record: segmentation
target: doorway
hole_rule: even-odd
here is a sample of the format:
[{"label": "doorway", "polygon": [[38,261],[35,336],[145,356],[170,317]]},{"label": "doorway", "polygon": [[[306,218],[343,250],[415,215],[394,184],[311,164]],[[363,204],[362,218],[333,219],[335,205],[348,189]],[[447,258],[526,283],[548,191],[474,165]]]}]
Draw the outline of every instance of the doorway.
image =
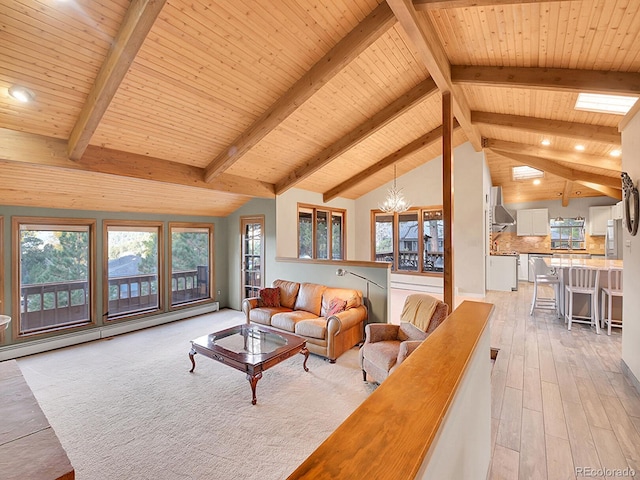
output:
[{"label": "doorway", "polygon": [[242,296],[241,300],[248,298],[257,296],[260,289],[264,287],[264,216],[253,216],[251,217],[241,217],[241,278],[242,284],[241,288]]}]

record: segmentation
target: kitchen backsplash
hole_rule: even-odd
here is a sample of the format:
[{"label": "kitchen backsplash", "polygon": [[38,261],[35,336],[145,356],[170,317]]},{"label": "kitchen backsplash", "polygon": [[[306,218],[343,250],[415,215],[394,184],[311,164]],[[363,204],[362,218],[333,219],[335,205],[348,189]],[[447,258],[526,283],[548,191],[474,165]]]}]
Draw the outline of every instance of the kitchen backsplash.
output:
[{"label": "kitchen backsplash", "polygon": [[[492,250],[496,250],[496,245],[498,251],[515,251],[521,253],[551,253],[551,246],[550,236],[543,237],[539,236],[519,236],[514,232],[495,233],[495,231],[492,235]],[[605,236],[591,236],[585,233],[585,237],[587,252],[594,255],[605,255]]]}]

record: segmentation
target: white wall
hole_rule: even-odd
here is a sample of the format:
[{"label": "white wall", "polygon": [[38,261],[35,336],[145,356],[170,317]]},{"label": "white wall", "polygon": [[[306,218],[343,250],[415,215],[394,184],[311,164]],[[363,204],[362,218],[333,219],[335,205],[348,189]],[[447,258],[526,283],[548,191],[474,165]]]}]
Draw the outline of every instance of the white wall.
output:
[{"label": "white wall", "polygon": [[[622,358],[634,376],[636,380],[640,379],[640,334],[640,296],[633,293],[640,282],[640,235],[632,237],[624,228],[623,239],[623,251],[624,265],[623,282],[625,290],[632,294],[625,294],[623,300],[623,317],[624,327],[622,331]],[[640,177],[640,114],[636,114],[622,131],[623,171],[627,172],[637,187]]]},{"label": "white wall", "polygon": [[[467,296],[485,296],[485,255],[487,232],[485,222],[485,211],[487,207],[490,179],[483,152],[476,152],[468,142],[454,149],[454,252],[455,284],[458,293]],[[442,157],[440,156],[397,178],[397,185],[412,205],[421,206],[442,205]],[[377,208],[384,199],[392,182],[391,182],[355,200],[357,216],[355,221],[357,244],[354,260],[371,260],[371,222],[370,211]],[[400,274],[392,274],[392,284],[396,286],[407,284],[424,287],[428,290],[438,291],[442,289],[442,278]]]}]

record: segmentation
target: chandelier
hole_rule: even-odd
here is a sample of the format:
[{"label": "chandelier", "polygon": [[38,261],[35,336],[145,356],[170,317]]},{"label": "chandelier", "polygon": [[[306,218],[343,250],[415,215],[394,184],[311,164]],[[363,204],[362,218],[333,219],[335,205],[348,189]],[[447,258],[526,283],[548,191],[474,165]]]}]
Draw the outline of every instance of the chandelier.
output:
[{"label": "chandelier", "polygon": [[396,185],[396,167],[394,164],[394,173],[393,186],[388,189],[387,197],[383,204],[379,204],[379,209],[386,213],[401,213],[407,211],[411,206],[409,202],[405,199],[403,194],[401,193],[402,189],[398,189]]}]

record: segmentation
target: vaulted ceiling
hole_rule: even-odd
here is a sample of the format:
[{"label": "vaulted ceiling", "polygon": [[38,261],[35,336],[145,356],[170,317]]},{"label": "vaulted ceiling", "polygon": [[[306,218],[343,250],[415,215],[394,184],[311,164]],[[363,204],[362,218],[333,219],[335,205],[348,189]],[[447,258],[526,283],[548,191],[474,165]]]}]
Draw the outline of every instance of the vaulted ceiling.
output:
[{"label": "vaulted ceiling", "polygon": [[[580,111],[573,108],[579,91],[640,96],[640,0],[386,0],[233,0],[0,0],[0,204],[203,215],[227,215],[253,197],[271,198],[294,187],[322,193],[326,201],[339,196],[354,199],[392,180],[394,164],[399,176],[441,154],[441,91],[451,91],[456,125],[454,146],[469,141],[477,151],[485,149],[494,185],[502,185],[505,202],[561,198],[566,205],[574,197],[602,195],[620,198],[621,158],[609,155],[620,146],[619,115]],[[513,165],[529,165],[546,172],[541,185],[510,180]],[[20,103],[7,94],[14,85],[26,87],[35,95],[32,102]],[[573,149],[578,142],[586,147],[582,153]]]}]

